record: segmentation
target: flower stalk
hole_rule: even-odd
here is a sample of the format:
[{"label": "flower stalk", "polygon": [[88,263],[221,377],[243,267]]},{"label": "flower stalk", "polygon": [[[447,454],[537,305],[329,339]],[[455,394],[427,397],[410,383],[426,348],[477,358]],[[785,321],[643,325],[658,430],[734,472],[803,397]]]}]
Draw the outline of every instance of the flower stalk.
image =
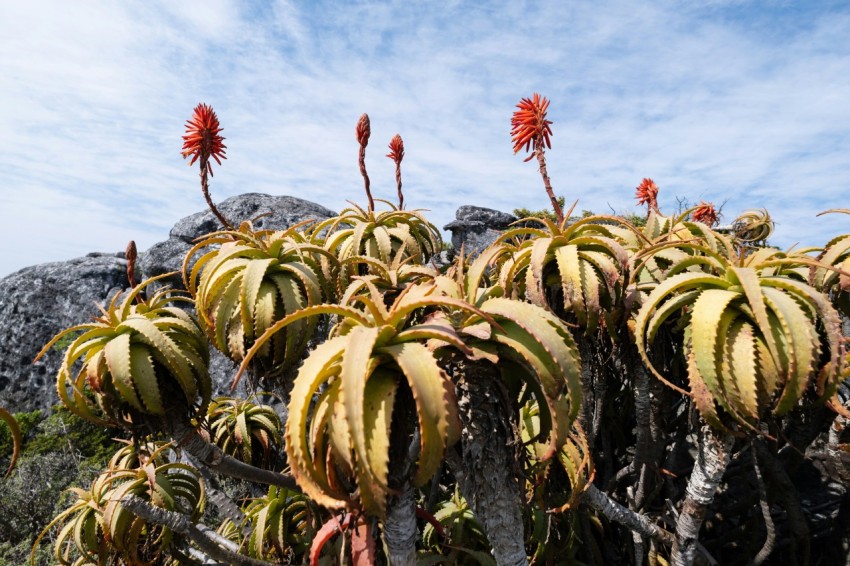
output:
[{"label": "flower stalk", "polygon": [[640,184],[636,189],[635,197],[637,201],[637,205],[647,205],[647,218],[652,211],[659,212],[657,199],[659,188],[651,178],[644,178]]},{"label": "flower stalk", "polygon": [[201,102],[195,109],[193,116],[186,124],[186,133],[183,137],[184,141],[182,152],[184,159],[191,156],[190,167],[197,161],[200,161],[200,175],[202,192],[210,209],[226,230],[234,230],[232,226],[216,207],[211,198],[209,190],[209,177],[213,176],[212,168],[210,160],[211,156],[221,166],[221,159],[226,159],[225,151],[226,147],[223,143],[224,138],[219,134],[222,130],[218,119],[212,108]]},{"label": "flower stalk", "polygon": [[364,186],[368,201],[368,210],[370,213],[374,211],[374,201],[370,189],[370,180],[365,165],[365,151],[371,134],[370,121],[367,114],[363,113],[359,119],[355,131],[359,146],[359,164],[360,172],[364,180]]},{"label": "flower stalk", "polygon": [[404,198],[402,191],[402,181],[401,177],[400,164],[404,156],[404,146],[403,141],[400,135],[396,134],[392,139],[389,145],[390,153],[387,154],[387,157],[394,160],[396,168],[395,172],[397,187],[399,202],[399,210],[403,209]]},{"label": "flower stalk", "polygon": [[552,122],[545,118],[550,101],[534,92],[532,99],[522,98],[517,106],[518,110],[514,112],[511,121],[512,129],[511,133],[515,154],[523,148],[526,152],[531,147],[533,152],[524,161],[537,157],[539,168],[546,192],[550,199],[558,224],[562,226],[564,219],[564,213],[553,191],[546,166],[545,155],[545,148],[551,148],[550,138],[552,134],[550,126]]},{"label": "flower stalk", "polygon": [[137,250],[135,242],[130,239],[125,251],[125,255],[127,262],[127,277],[129,288],[135,287],[135,264],[137,257]]}]

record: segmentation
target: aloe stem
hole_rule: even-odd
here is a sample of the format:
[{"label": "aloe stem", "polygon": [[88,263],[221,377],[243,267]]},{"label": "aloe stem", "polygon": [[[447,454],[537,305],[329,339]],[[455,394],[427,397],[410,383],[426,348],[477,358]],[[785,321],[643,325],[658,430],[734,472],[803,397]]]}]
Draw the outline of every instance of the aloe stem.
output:
[{"label": "aloe stem", "polygon": [[707,425],[703,425],[700,432],[697,458],[686,488],[686,497],[677,521],[675,537],[670,563],[674,566],[689,566],[693,564],[698,548],[699,533],[709,507],[713,500],[730,460],[734,437],[727,433],[718,433]]},{"label": "aloe stem", "polygon": [[365,164],[365,158],[366,146],[361,144],[359,151],[359,164],[360,172],[364,180],[364,186],[368,201],[368,212],[374,212],[374,201],[370,189],[370,181]]},{"label": "aloe stem", "polygon": [[762,547],[756,556],[753,560],[753,566],[759,566],[765,564],[775,548],[776,538],[776,529],[771,514],[767,491],[762,473],[758,461],[758,456],[753,449],[753,466],[757,482],[759,494],[760,506],[765,523],[766,533],[766,537]]},{"label": "aloe stem", "polygon": [[797,558],[798,552],[802,555],[800,561],[804,564],[809,564],[811,556],[811,534],[799,500],[798,493],[783,464],[771,450],[760,440],[755,440],[753,443],[759,463],[769,480],[771,487],[771,492],[776,495],[777,500],[787,513],[788,523],[792,537],[791,551]]},{"label": "aloe stem", "polygon": [[200,175],[202,192],[209,207],[213,213],[226,230],[233,230],[234,228],[221,213],[217,208],[213,202],[209,191],[208,166],[208,156],[202,154],[200,161]]},{"label": "aloe stem", "polygon": [[658,526],[644,515],[631,510],[613,500],[606,494],[602,492],[593,484],[589,484],[586,490],[582,495],[582,501],[590,507],[599,512],[611,521],[619,523],[644,536],[658,541],[667,546],[672,546],[674,542],[673,534]]},{"label": "aloe stem", "polygon": [[462,433],[459,449],[460,455],[452,449],[447,453],[447,461],[463,496],[483,525],[498,565],[519,566],[528,564],[524,543],[524,531],[521,511],[522,499],[517,476],[512,429],[506,418],[504,395],[499,386],[501,380],[498,366],[488,363],[463,360],[452,363],[452,371],[457,383]]},{"label": "aloe stem", "polygon": [[559,226],[563,225],[564,216],[563,211],[554,194],[548,174],[545,159],[545,153],[542,147],[542,143],[536,144],[535,151],[539,165],[539,170],[541,174],[546,192],[549,197]]},{"label": "aloe stem", "polygon": [[136,496],[128,495],[121,499],[122,505],[131,512],[146,521],[155,523],[167,527],[176,533],[181,534],[189,538],[205,553],[210,557],[228,564],[240,566],[268,566],[272,563],[255,559],[239,554],[234,550],[235,544],[231,541],[223,537],[206,525],[193,523],[184,515],[156,507]]},{"label": "aloe stem", "polygon": [[387,551],[389,563],[395,566],[412,566],[416,564],[416,558],[415,545],[418,533],[416,522],[416,512],[415,491],[410,483],[406,482],[399,495],[389,498],[387,505],[387,514],[383,530],[383,536]]},{"label": "aloe stem", "polygon": [[170,422],[171,435],[180,447],[184,449],[212,470],[219,474],[258,483],[277,486],[300,492],[300,490],[292,476],[258,468],[240,461],[224,453],[215,445],[207,441],[193,428],[179,422]]}]

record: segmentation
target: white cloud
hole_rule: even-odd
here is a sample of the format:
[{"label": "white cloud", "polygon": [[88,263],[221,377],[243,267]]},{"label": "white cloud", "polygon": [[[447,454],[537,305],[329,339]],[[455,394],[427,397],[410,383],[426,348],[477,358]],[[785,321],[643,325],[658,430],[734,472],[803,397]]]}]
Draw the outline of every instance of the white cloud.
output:
[{"label": "white cloud", "polygon": [[850,14],[838,4],[806,8],[783,3],[716,2],[711,4],[596,2],[403,3],[399,2],[313,3],[280,0],[274,3],[198,2],[3,3],[0,8],[0,205],[6,219],[0,226],[0,276],[27,265],[81,255],[89,251],[120,250],[133,237],[141,250],[166,237],[173,222],[204,207],[195,175],[178,156],[183,123],[198,100],[212,103],[223,123],[229,158],[216,172],[211,191],[217,200],[248,191],[301,195],[338,211],[348,199],[363,201],[353,130],[358,114],[369,111],[374,131],[366,160],[377,195],[394,196],[392,162],[383,157],[387,141],[397,132],[404,136],[407,153],[403,166],[407,202],[432,210],[431,219],[442,227],[463,203],[509,210],[517,206],[544,207],[547,201],[535,167],[510,151],[509,117],[517,100],[537,90],[552,99],[553,148],[547,155],[555,191],[580,200],[579,208],[631,210],[633,189],[643,176],[653,177],[662,188],[662,203],[673,204],[676,196],[727,202],[725,213],[766,206],[778,221],[776,243],[821,244],[848,225],[845,217],[813,218],[822,209],[849,206],[843,197],[850,182],[850,47],[845,40]]}]

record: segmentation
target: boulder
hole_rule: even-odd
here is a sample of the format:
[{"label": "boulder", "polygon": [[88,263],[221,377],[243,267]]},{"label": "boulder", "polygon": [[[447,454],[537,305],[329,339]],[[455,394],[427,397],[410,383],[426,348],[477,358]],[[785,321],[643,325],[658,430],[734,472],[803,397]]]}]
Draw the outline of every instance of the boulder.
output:
[{"label": "boulder", "polygon": [[[265,229],[282,230],[305,220],[322,220],[336,215],[333,211],[312,202],[289,196],[274,196],[257,193],[246,193],[225,200],[216,206],[234,227],[247,220],[251,220],[255,229]],[[210,210],[205,210],[180,219],[170,231],[168,240],[155,244],[141,256],[139,267],[145,278],[173,271],[181,271],[184,258],[196,239],[208,233],[224,229]],[[175,288],[182,288],[182,279],[179,274],[167,279]]]},{"label": "boulder", "polygon": [[96,303],[102,304],[126,286],[126,261],[121,253],[108,255],[98,254],[63,262],[48,263],[23,269],[0,280],[0,405],[13,412],[29,411],[48,408],[58,402],[55,381],[55,376],[62,358],[62,352],[56,348],[51,349],[38,363],[33,364],[33,360],[42,347],[57,333],[69,327],[89,321],[99,314]]},{"label": "boulder", "polygon": [[[32,363],[37,353],[57,333],[72,326],[87,322],[100,313],[95,305],[107,303],[118,292],[126,287],[126,263],[124,252],[116,253],[91,253],[87,257],[26,268],[0,280],[0,406],[16,412],[46,409],[57,403],[55,376],[62,358],[62,349],[53,348],[36,364]],[[334,216],[333,212],[315,203],[292,197],[249,193],[225,200],[218,207],[235,226],[245,220],[253,220],[254,228],[285,229],[305,219],[324,219]],[[168,239],[139,254],[137,266],[137,279],[181,270],[183,259],[195,238],[222,228],[209,210],[185,217],[174,225]],[[227,394],[237,366],[211,347],[210,373],[212,378],[214,394]],[[169,280],[176,287],[182,287],[182,278],[178,275]]]},{"label": "boulder", "polygon": [[[482,251],[488,246],[513,222],[517,220],[515,216],[492,209],[468,205],[458,207],[456,214],[456,220],[444,226],[444,230],[452,231],[453,254],[458,252],[462,246],[467,257],[473,257]],[[450,253],[449,261],[454,256]]]}]

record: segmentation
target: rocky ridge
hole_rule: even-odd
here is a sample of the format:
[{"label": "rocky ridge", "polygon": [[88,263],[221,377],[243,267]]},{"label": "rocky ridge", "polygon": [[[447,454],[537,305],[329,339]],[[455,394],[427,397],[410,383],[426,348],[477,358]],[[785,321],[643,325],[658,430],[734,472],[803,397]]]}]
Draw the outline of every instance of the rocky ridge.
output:
[{"label": "rocky ridge", "polygon": [[[42,347],[56,334],[66,328],[89,321],[100,313],[96,305],[105,303],[126,286],[126,260],[123,253],[98,253],[79,258],[27,267],[0,280],[0,406],[18,412],[49,408],[58,402],[55,383],[55,376],[62,358],[61,348],[54,348],[34,365],[33,360]],[[320,205],[294,197],[249,193],[227,199],[217,206],[234,225],[250,219],[255,228],[281,230],[308,219],[320,220],[334,216],[334,212]],[[180,219],[170,231],[168,239],[158,243],[139,255],[137,270],[141,276],[148,277],[181,270],[183,259],[197,237],[223,228],[208,209]],[[463,206],[458,209],[455,220],[443,228],[452,231],[453,250],[465,249],[470,255],[481,251],[515,218],[508,214],[481,207]],[[217,351],[211,348],[210,370],[216,394],[227,392],[236,366]],[[168,279],[174,287],[183,287],[180,275]]]}]

